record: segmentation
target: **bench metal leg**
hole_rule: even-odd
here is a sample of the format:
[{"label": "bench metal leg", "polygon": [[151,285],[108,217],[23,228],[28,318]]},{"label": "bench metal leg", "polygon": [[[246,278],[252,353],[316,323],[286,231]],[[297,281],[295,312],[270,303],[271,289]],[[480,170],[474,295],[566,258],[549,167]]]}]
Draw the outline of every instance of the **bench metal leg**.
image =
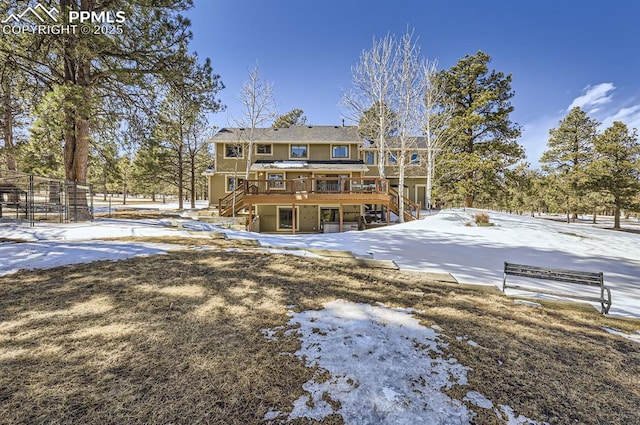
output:
[{"label": "bench metal leg", "polygon": [[[602,287],[601,292],[601,299],[604,301],[601,301],[602,311],[601,309],[602,314],[608,314],[609,311],[612,303],[611,300],[611,293],[610,288],[606,287]],[[607,294],[607,298],[605,300],[604,294],[605,290]]]}]

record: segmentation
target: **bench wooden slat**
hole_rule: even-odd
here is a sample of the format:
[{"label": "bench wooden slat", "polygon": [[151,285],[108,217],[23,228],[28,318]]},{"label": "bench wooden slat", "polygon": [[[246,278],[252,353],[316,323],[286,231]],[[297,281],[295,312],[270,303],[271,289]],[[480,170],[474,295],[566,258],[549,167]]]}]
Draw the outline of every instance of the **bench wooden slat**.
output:
[{"label": "bench wooden slat", "polygon": [[[577,271],[565,269],[557,269],[504,262],[503,292],[508,288],[539,293],[549,295],[600,302],[602,307],[602,313],[607,314],[611,305],[611,292],[609,288],[604,285],[604,278],[602,272],[595,272]],[[545,289],[530,287],[514,284],[507,284],[507,275],[536,279],[566,282],[567,283],[600,287],[600,297],[556,291],[550,291]]]},{"label": "bench wooden slat", "polygon": [[542,279],[572,283],[583,284],[600,287],[601,285],[601,281],[599,276],[573,276],[566,274],[560,275],[556,274],[534,273],[530,273],[517,271],[515,272],[507,272],[507,274],[516,276],[533,278]]}]

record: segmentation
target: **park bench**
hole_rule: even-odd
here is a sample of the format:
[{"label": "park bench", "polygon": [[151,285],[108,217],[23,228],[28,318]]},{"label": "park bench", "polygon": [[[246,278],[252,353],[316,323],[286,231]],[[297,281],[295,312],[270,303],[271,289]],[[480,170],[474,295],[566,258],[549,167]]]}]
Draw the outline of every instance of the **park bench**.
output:
[{"label": "park bench", "polygon": [[[601,310],[602,314],[607,314],[611,306],[611,292],[609,288],[605,286],[602,272],[591,272],[562,269],[557,269],[504,262],[504,274],[502,290],[504,292],[508,288],[524,291],[535,292],[541,294],[566,297],[575,299],[599,302],[602,306]],[[601,288],[599,297],[595,295],[583,295],[574,293],[557,291],[551,291],[539,288],[524,286],[520,284],[507,283],[507,275],[529,278],[564,282],[573,284],[593,286]]]}]

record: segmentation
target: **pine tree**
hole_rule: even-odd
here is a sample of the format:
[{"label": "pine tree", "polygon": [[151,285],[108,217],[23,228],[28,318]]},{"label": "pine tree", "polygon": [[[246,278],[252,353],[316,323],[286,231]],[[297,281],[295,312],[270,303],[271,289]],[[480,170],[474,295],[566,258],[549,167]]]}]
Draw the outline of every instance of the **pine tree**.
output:
[{"label": "pine tree", "polygon": [[582,199],[588,191],[586,169],[593,157],[593,145],[597,132],[598,122],[590,117],[578,107],[574,107],[569,112],[559,123],[558,127],[549,131],[548,148],[543,154],[540,161],[544,171],[557,177],[557,181],[562,187],[558,189],[558,194],[563,197],[557,200],[567,214],[567,221],[570,221],[570,214],[573,213],[573,217],[577,219],[577,214],[583,206]]},{"label": "pine tree", "polygon": [[[63,127],[64,139],[64,170],[66,179],[86,182],[91,129],[101,107],[106,102],[127,99],[132,103],[144,97],[150,83],[165,82],[179,87],[197,64],[196,56],[188,53],[188,44],[192,36],[189,30],[190,22],[180,14],[193,5],[191,0],[152,2],[145,0],[115,0],[106,2],[95,0],[41,0],[40,4],[47,7],[60,7],[59,16],[63,25],[69,24],[69,11],[112,12],[122,12],[126,18],[119,33],[109,34],[85,34],[80,31],[55,36],[34,34],[0,42],[0,58],[10,55],[17,64],[16,68],[31,75],[40,82],[58,91],[64,99],[58,115]],[[12,0],[7,12],[20,12],[24,7],[24,3]],[[222,88],[217,76],[213,76],[214,92]],[[87,202],[78,198],[77,203]]]},{"label": "pine tree", "polygon": [[304,110],[296,108],[283,115],[279,116],[272,125],[273,128],[288,128],[294,126],[301,126],[305,125],[308,117],[304,116]]},{"label": "pine tree", "polygon": [[595,151],[595,159],[589,166],[587,170],[591,187],[611,195],[614,209],[614,229],[620,229],[620,213],[623,208],[638,208],[635,199],[640,188],[640,146],[636,129],[629,130],[624,123],[616,121],[600,135],[594,139]]},{"label": "pine tree", "polygon": [[449,128],[451,140],[440,162],[445,164],[447,176],[441,180],[450,190],[463,196],[465,205],[470,208],[476,200],[490,201],[498,196],[499,189],[503,184],[505,171],[524,157],[524,150],[516,141],[521,132],[520,127],[510,121],[509,115],[514,109],[510,102],[514,94],[511,87],[511,76],[489,69],[490,56],[482,51],[472,56],[467,55],[451,68],[440,73],[445,93],[443,101],[450,110]]}]

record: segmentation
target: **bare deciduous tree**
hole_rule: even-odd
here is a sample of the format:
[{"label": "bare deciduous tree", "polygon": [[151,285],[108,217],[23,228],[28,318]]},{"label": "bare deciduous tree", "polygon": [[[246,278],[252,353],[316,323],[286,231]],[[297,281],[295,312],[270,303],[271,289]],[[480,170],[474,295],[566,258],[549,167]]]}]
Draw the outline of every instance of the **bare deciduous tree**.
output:
[{"label": "bare deciduous tree", "polygon": [[397,150],[398,171],[399,221],[404,222],[405,205],[403,201],[404,192],[405,172],[407,164],[410,160],[411,151],[416,149],[417,136],[422,126],[422,111],[424,104],[421,99],[425,96],[425,80],[423,73],[425,68],[420,57],[420,49],[412,32],[406,31],[396,46],[395,52],[397,68],[393,73],[395,90],[394,102],[391,107],[396,111],[397,133],[392,145]]},{"label": "bare deciduous tree", "polygon": [[389,114],[389,108],[394,99],[394,74],[398,67],[395,49],[397,44],[395,36],[388,34],[380,40],[374,38],[372,48],[362,52],[358,63],[352,69],[352,89],[342,94],[342,102],[352,115],[348,119],[370,128],[372,141],[375,145],[378,156],[378,169],[380,177],[385,177],[385,158],[388,151],[388,139],[394,126],[394,114]]},{"label": "bare deciduous tree", "polygon": [[238,99],[244,110],[240,117],[232,117],[231,120],[236,127],[245,129],[239,132],[240,141],[245,148],[246,164],[245,179],[249,179],[249,172],[252,161],[254,141],[259,138],[264,130],[267,126],[268,122],[274,120],[277,115],[274,98],[275,88],[272,82],[262,80],[257,63],[253,68],[249,70],[248,79],[242,86]]}]

